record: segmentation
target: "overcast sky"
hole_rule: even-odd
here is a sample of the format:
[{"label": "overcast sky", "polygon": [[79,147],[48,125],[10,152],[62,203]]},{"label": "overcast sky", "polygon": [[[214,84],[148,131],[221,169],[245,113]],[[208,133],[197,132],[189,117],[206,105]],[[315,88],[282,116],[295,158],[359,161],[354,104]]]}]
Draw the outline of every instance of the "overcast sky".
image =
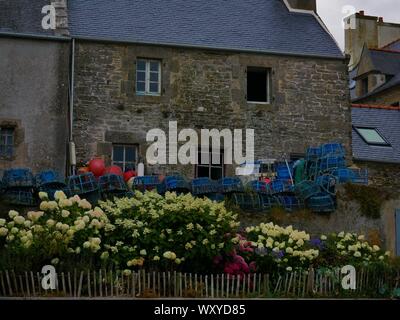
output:
[{"label": "overcast sky", "polygon": [[351,13],[349,10],[354,10],[357,12],[364,9],[366,15],[377,16],[382,16],[386,22],[395,22],[400,23],[400,0],[317,0],[319,14],[335,38],[336,38],[342,49],[344,48],[344,30],[342,24],[343,18],[347,16]]}]

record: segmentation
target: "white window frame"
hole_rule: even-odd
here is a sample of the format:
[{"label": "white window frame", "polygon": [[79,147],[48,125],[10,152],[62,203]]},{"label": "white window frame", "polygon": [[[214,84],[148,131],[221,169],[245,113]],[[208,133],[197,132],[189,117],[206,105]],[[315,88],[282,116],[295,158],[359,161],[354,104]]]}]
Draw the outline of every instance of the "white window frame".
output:
[{"label": "white window frame", "polygon": [[[119,166],[119,164],[122,164],[122,168],[123,172],[125,172],[127,164],[134,164],[135,168],[136,169],[137,169],[138,159],[138,147],[137,145],[129,144],[113,144],[112,147],[112,164],[115,165]],[[123,161],[114,161],[114,147],[123,147]],[[126,161],[126,148],[134,148],[136,155],[135,160],[134,162]]]},{"label": "white window frame", "polygon": [[[198,176],[198,171],[199,167],[206,168],[208,168],[208,176],[211,180],[211,176],[212,168],[222,169],[222,178],[225,177],[225,172],[224,153],[224,149],[219,152],[222,162],[219,164],[213,164],[212,161],[212,156],[214,153],[218,153],[218,152],[214,150],[212,151],[210,150],[209,154],[208,152],[209,158],[209,163],[207,164],[200,164],[201,160],[200,158],[198,159],[198,163],[196,165],[196,170],[195,174],[197,178]],[[204,153],[200,151],[199,150],[198,155],[200,157]]]},{"label": "white window frame", "polygon": [[[267,67],[249,66],[247,66],[246,73],[246,89],[247,103],[252,104],[264,104],[266,105],[271,104],[271,81],[272,69]],[[267,78],[266,85],[267,101],[255,101],[247,100],[248,98],[248,94],[247,90],[248,84],[248,70],[253,68],[254,69],[264,69],[266,70]]]},{"label": "white window frame", "polygon": [[[162,69],[161,62],[160,60],[152,59],[139,58],[136,62],[136,94],[139,95],[144,96],[142,95],[149,96],[160,96],[161,94],[161,87],[162,83],[161,82],[162,78],[161,73],[162,75]],[[145,91],[139,91],[138,88],[138,71],[139,73],[138,66],[137,68],[139,62],[144,62],[146,66],[145,71]],[[153,64],[154,62],[158,64],[158,82],[150,81],[150,73],[152,72],[150,68],[152,62]],[[151,92],[150,89],[150,84],[153,83],[158,83],[158,91],[156,92]],[[144,70],[140,70],[141,73]]]}]

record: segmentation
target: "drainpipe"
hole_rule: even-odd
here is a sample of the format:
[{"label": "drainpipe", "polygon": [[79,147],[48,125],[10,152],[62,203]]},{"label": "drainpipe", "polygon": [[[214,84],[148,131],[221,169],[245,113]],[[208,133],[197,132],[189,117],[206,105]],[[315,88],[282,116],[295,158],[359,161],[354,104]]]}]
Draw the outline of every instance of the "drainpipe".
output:
[{"label": "drainpipe", "polygon": [[71,45],[71,54],[70,77],[70,90],[69,113],[69,128],[70,126],[69,135],[69,160],[70,166],[69,170],[68,170],[70,174],[75,175],[76,173],[76,154],[75,145],[73,141],[73,128],[74,106],[74,86],[75,64],[75,40],[76,39],[72,38]]}]

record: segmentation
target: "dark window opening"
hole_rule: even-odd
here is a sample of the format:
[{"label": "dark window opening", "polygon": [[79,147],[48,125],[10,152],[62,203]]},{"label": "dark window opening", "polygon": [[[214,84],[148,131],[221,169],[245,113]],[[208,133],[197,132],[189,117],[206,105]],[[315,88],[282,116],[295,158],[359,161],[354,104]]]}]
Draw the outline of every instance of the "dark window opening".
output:
[{"label": "dark window opening", "polygon": [[396,102],[390,105],[394,107],[399,107],[400,106],[400,102]]},{"label": "dark window opening", "polygon": [[252,102],[256,102],[269,103],[269,78],[270,70],[266,68],[248,67],[247,70],[247,101]]},{"label": "dark window opening", "polygon": [[209,161],[202,161],[202,157],[201,146],[198,155],[198,163],[196,166],[196,177],[198,178],[203,177],[207,177],[213,180],[217,180],[223,178],[225,173],[224,172],[224,156],[223,149],[219,153],[219,158],[218,156],[219,161],[214,161],[212,155],[216,153],[211,151],[208,153],[202,155]]},{"label": "dark window opening", "polygon": [[363,79],[361,80],[362,90],[362,95],[364,95],[368,93],[369,89],[369,85],[368,78]]},{"label": "dark window opening", "polygon": [[14,129],[12,128],[0,128],[0,157],[7,158],[9,158],[13,156],[14,150]]},{"label": "dark window opening", "polygon": [[124,172],[131,170],[136,170],[137,158],[137,146],[133,145],[113,145],[113,149],[112,158],[113,165],[115,165],[119,166],[122,170]]}]

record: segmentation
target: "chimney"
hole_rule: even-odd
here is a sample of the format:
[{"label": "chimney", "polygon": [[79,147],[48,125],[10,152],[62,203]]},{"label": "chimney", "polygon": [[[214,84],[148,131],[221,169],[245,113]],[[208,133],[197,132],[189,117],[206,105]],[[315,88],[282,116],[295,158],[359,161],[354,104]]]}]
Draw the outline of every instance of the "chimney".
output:
[{"label": "chimney", "polygon": [[317,11],[317,7],[316,0],[287,0],[292,9],[308,10],[316,12]]},{"label": "chimney", "polygon": [[50,3],[55,7],[56,13],[56,27],[55,34],[58,35],[62,35],[67,36],[69,35],[68,16],[68,0],[54,0]]},{"label": "chimney", "polygon": [[379,17],[378,20],[379,23],[383,23],[384,22],[383,17]]},{"label": "chimney", "polygon": [[362,11],[359,11],[359,15],[364,16],[365,15],[365,11],[364,10],[360,10]]}]

